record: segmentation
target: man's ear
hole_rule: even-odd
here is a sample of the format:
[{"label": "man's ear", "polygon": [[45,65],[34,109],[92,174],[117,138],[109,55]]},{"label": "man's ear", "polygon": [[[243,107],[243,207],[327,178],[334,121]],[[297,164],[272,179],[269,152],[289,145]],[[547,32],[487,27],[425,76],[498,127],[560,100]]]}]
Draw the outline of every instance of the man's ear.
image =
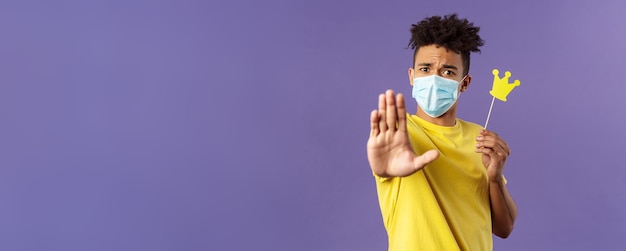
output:
[{"label": "man's ear", "polygon": [[411,87],[412,86],[413,86],[414,73],[414,69],[412,67],[408,69],[408,75]]},{"label": "man's ear", "polygon": [[461,92],[465,92],[468,88],[471,82],[472,77],[468,73],[465,78],[461,84],[460,90]]}]

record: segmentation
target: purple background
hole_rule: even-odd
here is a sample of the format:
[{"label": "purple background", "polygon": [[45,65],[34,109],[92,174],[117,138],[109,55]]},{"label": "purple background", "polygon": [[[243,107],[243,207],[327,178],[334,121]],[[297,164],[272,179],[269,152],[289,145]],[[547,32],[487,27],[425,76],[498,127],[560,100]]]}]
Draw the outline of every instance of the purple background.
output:
[{"label": "purple background", "polygon": [[[624,78],[626,3],[620,0],[577,3],[562,0],[507,3],[492,1],[325,1],[4,1],[0,2],[0,250],[385,250],[387,245],[373,180],[366,158],[369,112],[376,107],[376,95],[388,88],[410,94],[407,73],[412,54],[407,48],[410,24],[428,16],[457,12],[479,26],[486,43],[482,53],[472,56],[473,83],[460,102],[460,117],[483,125],[490,102],[491,69],[509,70],[523,84],[510,95],[508,103],[496,102],[489,127],[506,139],[513,151],[505,169],[510,190],[520,209],[515,231],[508,240],[494,239],[496,250],[624,250],[626,191],[624,160],[626,89]],[[410,112],[415,112],[415,101],[409,100]]]}]

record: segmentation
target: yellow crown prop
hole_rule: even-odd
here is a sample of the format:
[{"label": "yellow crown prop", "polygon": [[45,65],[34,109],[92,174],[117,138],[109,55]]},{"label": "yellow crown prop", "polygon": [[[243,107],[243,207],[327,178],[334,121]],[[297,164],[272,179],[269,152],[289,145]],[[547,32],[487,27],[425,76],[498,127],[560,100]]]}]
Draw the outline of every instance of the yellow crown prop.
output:
[{"label": "yellow crown prop", "polygon": [[506,71],[504,78],[499,78],[499,72],[496,68],[492,72],[494,76],[493,84],[492,89],[489,93],[494,97],[502,101],[507,101],[506,97],[507,97],[510,92],[516,87],[520,85],[520,81],[515,79],[514,83],[508,83],[508,80],[511,75],[510,71]]}]

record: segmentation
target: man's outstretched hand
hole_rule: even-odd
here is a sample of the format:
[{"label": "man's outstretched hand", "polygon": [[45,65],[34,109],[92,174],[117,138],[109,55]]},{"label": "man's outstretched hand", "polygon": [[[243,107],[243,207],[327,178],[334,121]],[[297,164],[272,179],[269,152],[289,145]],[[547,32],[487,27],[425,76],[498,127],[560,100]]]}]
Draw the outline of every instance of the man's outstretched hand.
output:
[{"label": "man's outstretched hand", "polygon": [[385,94],[379,94],[378,110],[372,111],[370,116],[371,128],[370,136],[367,143],[367,149],[368,159],[373,172],[380,177],[402,177],[410,175],[423,168],[427,164],[438,158],[439,154],[436,150],[430,150],[419,156],[414,153],[410,144],[408,137],[406,123],[406,109],[403,95],[399,94],[395,98],[393,90],[387,90]]}]

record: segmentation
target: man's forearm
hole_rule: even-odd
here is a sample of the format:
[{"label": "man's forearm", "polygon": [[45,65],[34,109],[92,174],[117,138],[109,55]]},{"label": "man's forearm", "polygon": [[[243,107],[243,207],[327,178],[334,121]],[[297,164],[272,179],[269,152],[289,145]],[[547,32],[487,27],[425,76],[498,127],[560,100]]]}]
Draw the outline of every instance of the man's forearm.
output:
[{"label": "man's forearm", "polygon": [[517,214],[517,207],[507,189],[503,179],[490,181],[489,188],[491,206],[492,216],[492,230],[494,234],[502,238],[507,238],[512,231]]}]

